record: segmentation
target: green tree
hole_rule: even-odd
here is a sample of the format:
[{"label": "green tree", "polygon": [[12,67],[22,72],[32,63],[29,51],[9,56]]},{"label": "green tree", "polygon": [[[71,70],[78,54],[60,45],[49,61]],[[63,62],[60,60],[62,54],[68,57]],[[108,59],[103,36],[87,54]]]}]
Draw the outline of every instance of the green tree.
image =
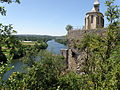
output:
[{"label": "green tree", "polygon": [[67,25],[66,28],[67,32],[68,31],[73,29],[73,26],[69,25]]},{"label": "green tree", "polygon": [[89,34],[85,35],[84,39],[82,40],[80,46],[79,44],[77,45],[81,51],[82,51],[86,52],[87,56],[86,61],[86,65],[84,69],[85,73],[89,76],[85,77],[92,82],[92,87],[88,87],[91,89],[100,89],[104,90],[108,89],[119,90],[120,88],[120,78],[119,80],[120,74],[120,39],[119,41],[120,35],[120,23],[119,19],[120,15],[120,11],[118,7],[119,6],[114,5],[114,1],[116,0],[107,0],[106,3],[105,3],[108,8],[106,14],[107,18],[110,23],[106,31],[105,35],[101,37],[101,36],[94,34]]},{"label": "green tree", "polygon": [[[0,0],[0,3],[8,3],[9,4],[15,2],[16,3],[20,3],[20,0]],[[0,14],[2,15],[6,15],[6,11],[4,6],[0,6]]]},{"label": "green tree", "polygon": [[[13,38],[12,34],[17,32],[14,30],[13,29],[13,28],[11,24],[9,25],[3,25],[1,22],[0,25],[0,61],[6,62],[7,60],[7,58],[3,52],[5,50],[3,49],[10,48],[10,46],[12,42],[11,42]],[[0,0],[0,3],[8,3],[9,4],[13,2],[20,3],[19,0]],[[1,6],[0,7],[0,14],[4,16],[6,15],[6,12],[5,7]]]},{"label": "green tree", "polygon": [[[40,90],[69,90],[67,89],[74,90],[80,90],[78,89],[84,90],[88,89],[89,90],[119,90],[120,88],[120,42],[119,37],[120,35],[119,30],[120,32],[119,21],[119,13],[120,13],[118,8],[119,7],[114,5],[114,0],[107,0],[106,3],[108,10],[106,14],[107,18],[110,23],[105,34],[106,35],[102,37],[98,35],[94,34],[87,34],[81,42],[81,44],[77,44],[76,47],[81,51],[82,51],[86,52],[87,56],[86,61],[86,65],[84,69],[85,73],[84,75],[79,75],[75,73],[72,72],[68,73],[64,73],[64,75],[61,75],[61,71],[64,71],[65,67],[65,60],[61,57],[47,53],[44,51],[40,51],[39,55],[40,59],[40,62],[38,62],[32,61],[33,65],[26,67],[27,68],[27,72],[25,73],[21,73],[17,72],[13,73],[7,81],[3,83],[0,82],[0,88],[11,89],[19,89],[19,90],[23,89],[28,89],[33,90],[31,89]],[[0,70],[1,77],[3,76],[4,72],[8,71],[11,69],[7,66],[9,65],[4,65]],[[27,56],[27,58],[24,57],[23,59],[28,59],[28,61],[30,60]],[[30,54],[31,56],[36,54],[32,52],[34,54]],[[3,78],[0,78],[1,82]]]},{"label": "green tree", "polygon": [[[26,69],[27,71],[26,73],[22,73],[16,72],[12,74],[9,78],[7,82],[5,82],[4,86],[1,87],[6,87],[10,89],[16,89],[20,90],[23,89],[21,90],[27,89],[34,90],[32,89],[37,90],[56,90],[56,89],[58,85],[59,79],[59,75],[60,77],[61,71],[63,71],[64,70],[66,65],[65,66],[65,62],[63,58],[64,57],[59,56],[55,56],[47,52],[42,50],[43,51],[40,51],[38,55],[39,55],[40,59],[41,60],[36,62],[34,59],[34,64],[31,65],[33,66],[28,67],[27,65]],[[28,60],[27,62],[29,62],[29,57]],[[25,59],[27,59],[26,57]]]},{"label": "green tree", "polygon": [[114,49],[115,48],[117,44],[119,44],[120,39],[119,41],[120,35],[120,18],[119,20],[120,16],[120,11],[119,6],[113,4],[115,0],[107,0],[109,1],[105,1],[107,2],[105,3],[108,8],[105,14],[107,17],[108,22],[110,22],[110,23],[107,29],[107,35],[106,42],[107,40],[106,44],[107,42],[106,58],[109,58],[112,51],[112,49]]},{"label": "green tree", "polygon": [[[114,5],[114,1],[116,0],[107,0],[106,3],[105,3],[108,8],[106,14],[107,18],[110,23],[107,28],[105,35],[103,36],[96,35],[95,33],[89,34],[91,33],[86,34],[80,44],[75,44],[75,48],[76,46],[80,51],[85,52],[87,56],[85,58],[85,68],[84,66],[83,71],[89,76],[85,77],[86,78],[92,83],[92,87],[88,87],[91,89],[111,89],[115,90],[120,89],[120,78],[119,80],[120,74],[120,40],[119,41],[120,35],[120,20],[119,22],[120,12],[119,7],[116,5]],[[87,79],[83,79],[85,80]]]}]

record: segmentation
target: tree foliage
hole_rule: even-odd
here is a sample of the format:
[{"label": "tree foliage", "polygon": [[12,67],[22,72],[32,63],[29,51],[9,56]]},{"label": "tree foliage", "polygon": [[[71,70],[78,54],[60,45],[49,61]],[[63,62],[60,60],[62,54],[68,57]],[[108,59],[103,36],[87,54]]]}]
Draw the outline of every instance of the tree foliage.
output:
[{"label": "tree foliage", "polygon": [[[15,2],[16,3],[20,3],[20,0],[0,0],[0,3],[8,3],[9,4]],[[0,6],[0,14],[5,16],[6,15],[6,11],[4,6]]]},{"label": "tree foliage", "polygon": [[[87,56],[84,70],[85,74],[79,75],[77,73],[73,72],[68,73],[64,71],[66,67],[65,63],[66,63],[63,57],[50,54],[43,50],[35,53],[36,49],[29,49],[30,54],[27,54],[27,56],[22,58],[23,59],[27,62],[28,66],[26,68],[27,71],[24,73],[16,72],[12,73],[12,74],[7,81],[2,80],[2,78],[5,72],[10,70],[11,69],[7,64],[2,66],[0,69],[0,80],[1,80],[0,84],[0,88],[3,89],[13,89],[23,90],[27,89],[34,90],[80,90],[78,89],[84,90],[88,89],[89,90],[120,90],[120,25],[119,18],[120,12],[118,6],[114,5],[114,0],[107,0],[105,4],[108,8],[106,14],[107,18],[110,23],[107,28],[105,35],[106,36],[100,36],[96,34],[86,34],[81,43],[76,45],[77,48],[82,52],[82,51],[86,52]],[[0,35],[1,35],[0,41],[1,39],[1,43],[0,45],[7,45],[7,47],[12,47],[11,38],[10,40],[10,44],[6,44],[11,37],[11,33],[13,30],[11,26],[2,26],[2,24],[0,29],[1,31]],[[39,60],[41,61],[35,61],[35,57],[39,54]],[[72,26],[71,28],[67,28],[67,30],[72,30]],[[38,48],[40,46],[36,45],[37,49]]]},{"label": "tree foliage", "polygon": [[[15,49],[17,43],[18,47],[20,44],[18,45],[19,42],[15,40],[13,36],[12,35],[13,33],[17,33],[16,32],[13,28],[11,24],[7,25],[2,25],[4,24],[0,23],[0,61],[6,62],[8,58],[9,59],[11,58],[6,57],[6,55],[2,52],[6,52],[5,49],[10,49],[10,50],[9,55],[14,53],[11,53],[10,52],[12,52],[13,48]],[[20,3],[19,0],[0,0],[0,3],[8,3],[9,4],[13,2]],[[4,16],[5,14],[6,16],[6,12],[5,7],[1,6],[0,7],[0,14]]]},{"label": "tree foliage", "polygon": [[73,26],[69,25],[67,25],[66,28],[67,32],[68,31],[73,29]]},{"label": "tree foliage", "polygon": [[120,74],[120,39],[119,41],[120,35],[120,23],[119,21],[120,11],[118,7],[119,6],[114,5],[114,0],[107,0],[106,3],[105,3],[108,8],[106,13],[107,19],[110,23],[107,28],[106,32],[104,36],[100,36],[92,33],[93,34],[86,34],[84,38],[81,42],[80,44],[76,45],[76,47],[78,47],[80,51],[82,51],[86,52],[87,56],[86,61],[85,68],[83,68],[83,70],[88,76],[86,77],[84,77],[88,79],[88,81],[90,80],[92,86],[88,88],[93,89],[100,89],[104,90],[108,89],[119,90],[120,88],[120,78],[119,80]]},{"label": "tree foliage", "polygon": [[[7,83],[2,86],[0,87],[5,87],[11,89],[17,89],[21,90],[21,89],[25,90],[23,89],[28,89],[33,90],[31,89],[37,90],[41,89],[42,90],[49,89],[49,90],[53,89],[51,90],[56,90],[56,89],[58,85],[59,79],[59,75],[60,77],[61,71],[63,71],[65,68],[65,62],[63,58],[64,57],[58,56],[53,56],[52,54],[48,53],[45,51],[40,51],[38,55],[39,55],[40,59],[41,60],[36,62],[35,60],[33,61],[32,66],[29,67],[28,65],[26,68],[27,72],[25,73],[14,72],[9,78],[10,79],[6,80],[8,81],[3,83]],[[25,59],[29,60],[26,62],[30,62],[30,58],[22,58]]]}]

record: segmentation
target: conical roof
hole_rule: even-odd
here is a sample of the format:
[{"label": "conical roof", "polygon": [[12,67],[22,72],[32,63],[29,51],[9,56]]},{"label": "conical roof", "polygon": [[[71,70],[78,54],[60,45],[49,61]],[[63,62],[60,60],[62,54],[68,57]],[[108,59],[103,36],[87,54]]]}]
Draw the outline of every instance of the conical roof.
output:
[{"label": "conical roof", "polygon": [[94,5],[99,5],[99,3],[100,5],[99,0],[94,0]]}]

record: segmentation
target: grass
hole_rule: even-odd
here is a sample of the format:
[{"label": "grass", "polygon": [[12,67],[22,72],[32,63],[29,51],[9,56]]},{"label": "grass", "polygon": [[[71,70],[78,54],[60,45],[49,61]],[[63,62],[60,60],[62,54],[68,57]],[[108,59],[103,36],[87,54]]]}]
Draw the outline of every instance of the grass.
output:
[{"label": "grass", "polygon": [[36,42],[32,41],[33,42],[20,42],[24,45],[35,45]]},{"label": "grass", "polygon": [[7,58],[11,55],[9,55],[10,50],[5,48],[4,47],[3,52]]},{"label": "grass", "polygon": [[[9,54],[10,50],[4,47],[2,47],[3,48],[3,52],[8,58],[9,56]],[[30,42],[20,42],[24,45],[35,45],[36,42],[34,41]]]}]

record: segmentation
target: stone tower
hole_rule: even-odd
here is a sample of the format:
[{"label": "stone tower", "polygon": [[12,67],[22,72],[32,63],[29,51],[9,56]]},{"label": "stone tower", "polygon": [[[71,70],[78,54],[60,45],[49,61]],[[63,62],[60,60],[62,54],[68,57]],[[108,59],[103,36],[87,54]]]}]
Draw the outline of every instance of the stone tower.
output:
[{"label": "stone tower", "polygon": [[100,5],[99,0],[94,0],[94,7],[93,8],[90,12],[86,13],[85,22],[85,27],[86,31],[88,29],[94,29],[103,28],[104,26],[104,15],[99,11],[99,7]]}]

